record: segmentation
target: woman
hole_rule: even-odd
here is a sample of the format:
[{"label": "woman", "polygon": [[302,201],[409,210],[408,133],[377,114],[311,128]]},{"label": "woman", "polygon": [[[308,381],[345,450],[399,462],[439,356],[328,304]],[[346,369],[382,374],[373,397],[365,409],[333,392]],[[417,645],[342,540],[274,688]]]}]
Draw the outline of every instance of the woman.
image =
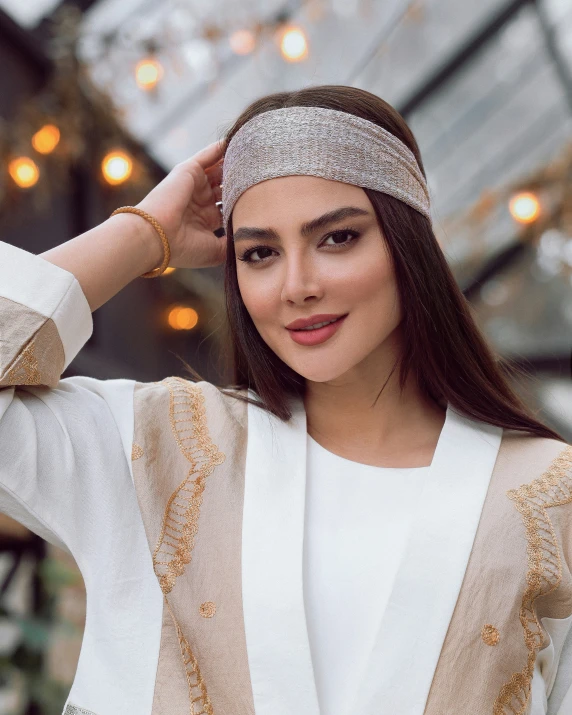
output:
[{"label": "woman", "polygon": [[[267,96],[249,106],[224,138],[176,167],[137,207],[125,209],[94,229],[37,257],[3,243],[0,491],[2,509],[75,556],[87,586],[87,617],[81,656],[65,712],[89,714],[345,715],[541,714],[572,713],[572,538],[572,447],[535,419],[509,388],[496,359],[476,327],[433,234],[423,166],[415,138],[399,114],[380,98],[353,87],[325,86]],[[174,377],[156,383],[59,377],[92,333],[91,313],[139,275],[156,276],[167,265],[198,268],[223,262],[237,378],[230,389]]]}]

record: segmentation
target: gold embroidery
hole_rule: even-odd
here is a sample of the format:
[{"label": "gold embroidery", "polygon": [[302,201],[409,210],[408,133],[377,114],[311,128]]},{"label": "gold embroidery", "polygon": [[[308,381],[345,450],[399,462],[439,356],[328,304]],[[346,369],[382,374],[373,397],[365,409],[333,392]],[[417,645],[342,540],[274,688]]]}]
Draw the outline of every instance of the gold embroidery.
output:
[{"label": "gold embroidery", "polygon": [[[194,545],[194,537],[198,530],[198,521],[206,479],[213,471],[215,467],[224,461],[225,456],[211,440],[208,431],[204,404],[205,400],[200,388],[179,378],[167,378],[161,382],[168,386],[170,393],[170,420],[173,433],[181,451],[191,464],[190,470],[183,481],[170,497],[165,510],[161,532],[153,556],[154,569],[164,594],[168,594],[172,589],[177,578],[183,574],[186,566],[191,560],[191,556]],[[196,474],[196,479],[190,479]]]},{"label": "gold embroidery", "polygon": [[133,443],[132,447],[132,451],[131,458],[133,462],[143,456],[144,452],[142,448],[137,444]]},{"label": "gold embroidery", "polygon": [[63,715],[96,715],[91,711],[89,711],[72,704],[69,702]]},{"label": "gold embroidery", "polygon": [[201,604],[199,611],[202,616],[206,618],[211,618],[215,615],[216,611],[216,605],[213,601],[208,601]]},{"label": "gold embroidery", "polygon": [[34,353],[35,343],[35,339],[32,339],[17,358],[15,366],[8,371],[7,380],[7,385],[41,385],[41,376],[38,367],[38,362]]},{"label": "gold embroidery", "polygon": [[494,715],[525,715],[530,700],[532,680],[537,652],[543,646],[544,634],[534,608],[535,601],[557,589],[562,579],[562,566],[558,542],[547,508],[572,503],[572,446],[568,445],[554,460],[542,476],[528,484],[507,492],[508,497],[515,502],[515,506],[522,516],[526,532],[528,571],[526,577],[527,586],[523,595],[519,615],[524,631],[524,639],[528,652],[527,662],[522,671],[513,674],[510,680],[502,686],[493,708]]},{"label": "gold embroidery", "polygon": [[212,441],[208,432],[204,396],[200,388],[179,378],[168,378],[159,383],[167,386],[170,392],[170,421],[173,434],[181,452],[191,464],[188,474],[170,497],[165,509],[161,532],[153,556],[153,565],[168,608],[176,628],[189,691],[190,715],[213,715],[213,709],[197,660],[176,619],[167,596],[191,559],[206,479],[213,472],[214,468],[225,460],[225,456]]},{"label": "gold embroidery", "polygon": [[500,634],[497,628],[490,624],[485,624],[481,631],[481,637],[484,643],[490,646],[496,646],[500,639]]},{"label": "gold embroidery", "polygon": [[[190,708],[190,715],[214,715],[213,707],[207,692],[206,685],[201,674],[197,660],[183,634],[171,608],[166,596],[165,601],[170,613],[176,629],[184,665],[186,678],[189,690]],[[200,706],[200,710],[195,709]]]}]

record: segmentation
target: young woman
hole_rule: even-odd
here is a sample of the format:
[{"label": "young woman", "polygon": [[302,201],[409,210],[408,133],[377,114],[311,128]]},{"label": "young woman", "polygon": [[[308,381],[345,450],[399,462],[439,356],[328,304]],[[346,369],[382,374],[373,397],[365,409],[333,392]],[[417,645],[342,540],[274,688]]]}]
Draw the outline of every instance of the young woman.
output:
[{"label": "young woman", "polygon": [[[509,388],[501,364],[478,331],[432,232],[428,189],[416,140],[400,115],[383,100],[354,87],[326,86],[270,95],[250,105],[225,137],[176,167],[135,209],[126,208],[94,229],[39,256],[2,243],[0,310],[0,505],[3,510],[75,556],[87,586],[87,615],[82,651],[65,713],[157,715],[381,715],[568,715],[572,710],[572,447],[535,419]],[[155,276],[167,265],[198,268],[225,261],[228,311],[235,359],[235,382],[225,389],[172,376],[158,383],[59,377],[92,333],[91,313],[139,275]]]}]

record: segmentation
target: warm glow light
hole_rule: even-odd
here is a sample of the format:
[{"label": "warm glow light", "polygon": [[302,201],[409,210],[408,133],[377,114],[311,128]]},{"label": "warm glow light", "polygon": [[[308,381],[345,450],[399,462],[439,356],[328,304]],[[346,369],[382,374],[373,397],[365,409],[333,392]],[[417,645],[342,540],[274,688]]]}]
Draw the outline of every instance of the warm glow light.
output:
[{"label": "warm glow light", "polygon": [[33,135],[32,140],[32,145],[36,151],[42,154],[50,154],[57,146],[60,140],[60,131],[57,126],[50,124],[46,124]]},{"label": "warm glow light", "polygon": [[31,158],[23,156],[13,159],[9,164],[8,169],[10,175],[16,184],[21,188],[29,188],[35,185],[39,179],[40,173],[38,166]]},{"label": "warm glow light", "polygon": [[165,276],[170,274],[175,271],[175,267],[171,267],[171,265],[169,268],[168,266],[162,274],[162,276]]},{"label": "warm glow light", "polygon": [[108,153],[104,158],[101,166],[103,175],[106,181],[112,185],[117,185],[126,181],[131,175],[133,167],[132,159],[128,154],[121,150],[115,150]]},{"label": "warm glow light", "polygon": [[135,73],[136,82],[141,89],[148,91],[154,89],[161,79],[163,75],[163,68],[160,62],[156,58],[148,57],[139,61],[136,66]]},{"label": "warm glow light", "polygon": [[291,27],[283,32],[280,43],[280,47],[282,55],[287,61],[294,62],[299,61],[306,58],[308,54],[308,45],[306,37],[302,29],[298,27]]},{"label": "warm glow light", "polygon": [[535,194],[528,192],[523,192],[512,197],[509,204],[509,209],[511,214],[515,220],[521,223],[530,223],[536,220],[540,213],[540,204]]},{"label": "warm glow light", "polygon": [[198,313],[192,308],[184,306],[176,306],[171,308],[168,314],[168,322],[170,327],[176,330],[191,330],[197,325],[198,319]]},{"label": "warm glow light", "polygon": [[254,50],[256,43],[256,39],[254,34],[251,30],[238,30],[232,33],[229,38],[229,43],[234,53],[238,55],[245,55],[249,54]]}]

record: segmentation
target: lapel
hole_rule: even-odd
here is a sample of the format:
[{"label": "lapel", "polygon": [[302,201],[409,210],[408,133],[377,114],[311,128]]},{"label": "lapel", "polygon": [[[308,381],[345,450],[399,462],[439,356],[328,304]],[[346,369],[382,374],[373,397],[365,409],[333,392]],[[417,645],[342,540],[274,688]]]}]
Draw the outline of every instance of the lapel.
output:
[{"label": "lapel", "polygon": [[393,715],[419,715],[423,713],[441,650],[458,597],[476,533],[482,509],[502,438],[502,429],[466,418],[449,406],[427,479],[419,495],[412,529],[359,691],[354,711],[367,715],[379,713],[379,702]]},{"label": "lapel", "polygon": [[295,712],[311,715],[319,715],[319,706],[314,678],[304,606],[302,577],[306,468],[306,419],[303,403],[295,402],[292,419],[287,423],[253,405],[248,404],[248,441],[246,458],[242,545],[242,589],[245,632],[255,711],[257,715],[290,715]]},{"label": "lapel", "polygon": [[[464,576],[502,436],[502,429],[465,418],[449,406],[427,479],[419,495],[413,528],[352,710],[367,715],[377,715],[380,702],[391,715],[423,715],[432,680]],[[306,418],[303,401],[294,401],[292,418],[288,424],[249,403],[248,408],[248,431],[242,535],[242,589],[246,642],[256,715],[285,715],[295,712],[320,715],[304,606],[302,574],[306,480]]]}]

